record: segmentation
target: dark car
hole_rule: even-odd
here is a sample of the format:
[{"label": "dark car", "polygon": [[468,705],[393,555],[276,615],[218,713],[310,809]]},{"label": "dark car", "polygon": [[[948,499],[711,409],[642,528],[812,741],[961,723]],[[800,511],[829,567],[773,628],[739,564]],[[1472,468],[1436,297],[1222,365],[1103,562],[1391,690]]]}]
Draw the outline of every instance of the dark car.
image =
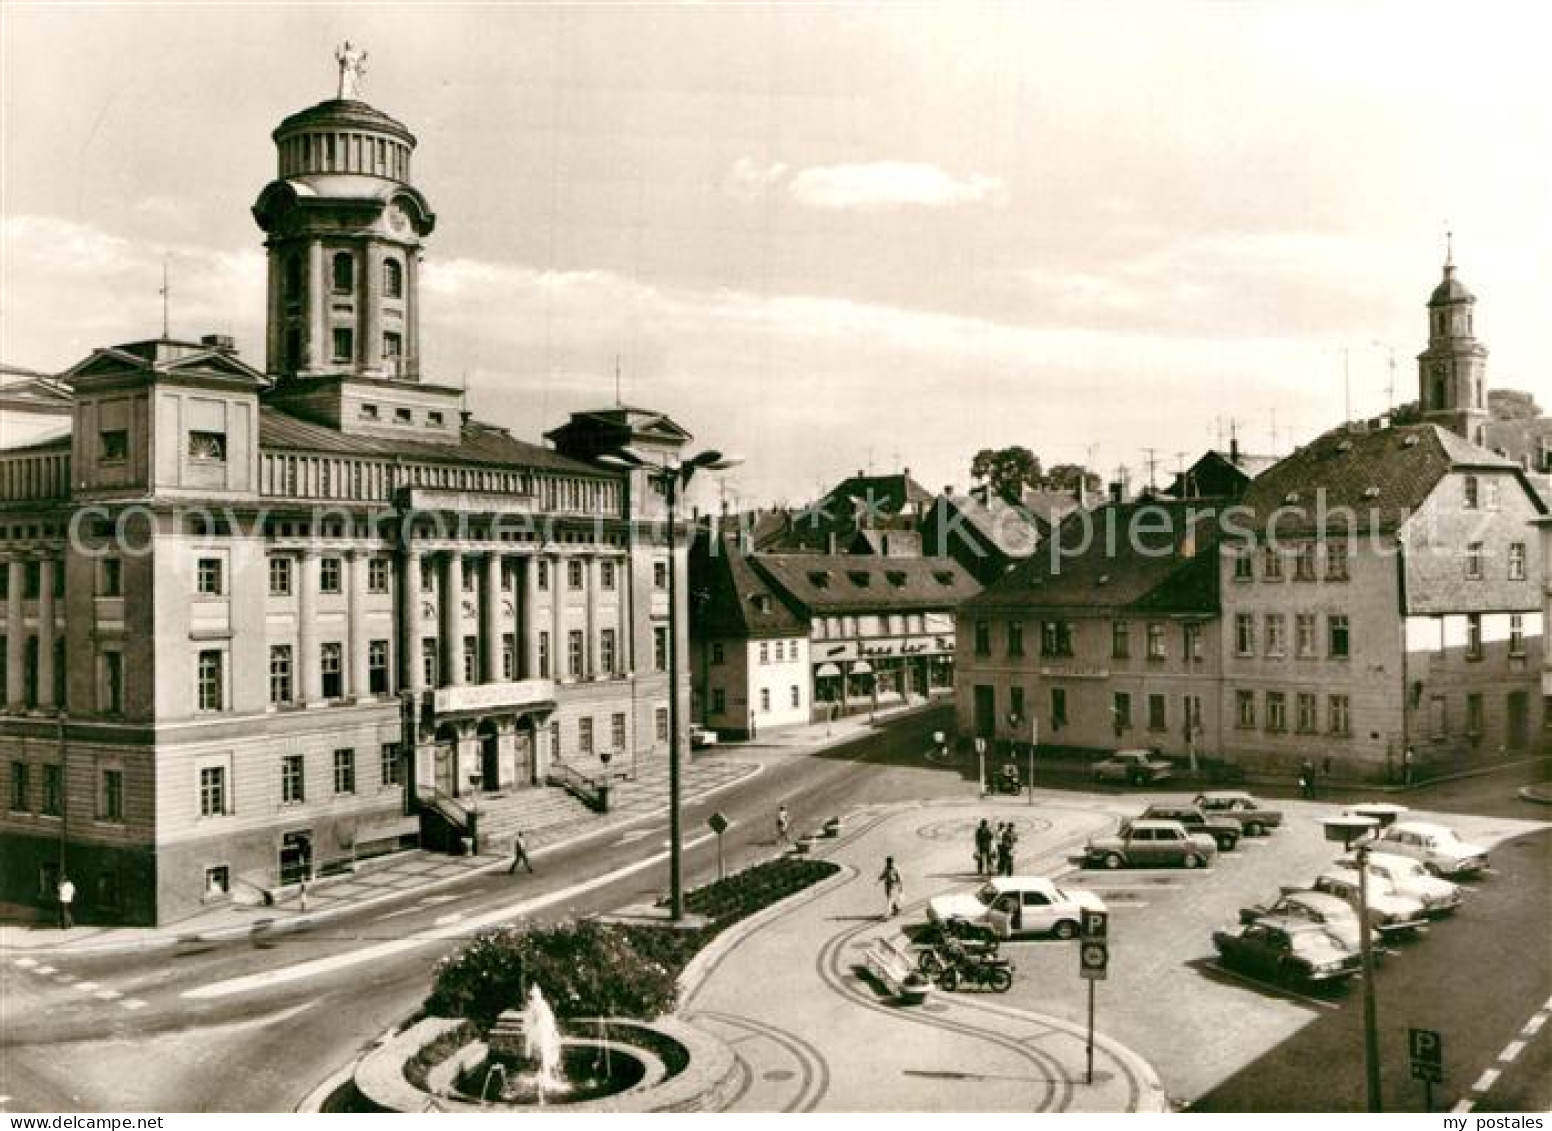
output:
[{"label": "dark car", "polygon": [[1263,980],[1281,985],[1308,985],[1345,979],[1359,973],[1361,966],[1361,956],[1324,925],[1286,917],[1264,917],[1236,929],[1214,932],[1213,941],[1225,965]]},{"label": "dark car", "polygon": [[1210,816],[1230,817],[1239,821],[1243,827],[1246,836],[1259,836],[1283,824],[1283,813],[1279,810],[1269,808],[1247,792],[1235,790],[1206,792],[1195,797],[1195,804]]},{"label": "dark car", "polygon": [[1145,819],[1174,820],[1185,826],[1189,832],[1208,835],[1212,838],[1220,851],[1229,851],[1235,848],[1245,833],[1240,822],[1230,817],[1220,816],[1210,816],[1194,805],[1149,805],[1140,816]]}]

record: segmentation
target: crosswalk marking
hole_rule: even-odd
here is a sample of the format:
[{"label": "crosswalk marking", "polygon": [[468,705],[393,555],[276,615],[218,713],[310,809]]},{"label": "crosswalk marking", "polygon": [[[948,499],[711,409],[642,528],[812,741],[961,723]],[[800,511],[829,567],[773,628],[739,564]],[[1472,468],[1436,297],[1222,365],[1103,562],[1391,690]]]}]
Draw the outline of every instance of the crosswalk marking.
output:
[{"label": "crosswalk marking", "polygon": [[148,1004],[145,1001],[137,999],[126,999],[120,1002],[124,1009],[135,1010],[143,1008]]},{"label": "crosswalk marking", "polygon": [[56,972],[56,968],[46,965],[41,965],[36,967],[35,972],[41,975],[50,975]]},{"label": "crosswalk marking", "polygon": [[28,957],[19,958],[14,961],[15,966],[25,969],[34,968],[37,964],[36,960]]},{"label": "crosswalk marking", "polygon": [[117,1000],[123,996],[121,992],[111,989],[104,988],[96,991],[94,995],[97,998],[104,1001],[112,1001]]},{"label": "crosswalk marking", "polygon": [[91,981],[80,981],[75,984],[76,989],[83,992],[91,992],[99,988],[99,984]]}]

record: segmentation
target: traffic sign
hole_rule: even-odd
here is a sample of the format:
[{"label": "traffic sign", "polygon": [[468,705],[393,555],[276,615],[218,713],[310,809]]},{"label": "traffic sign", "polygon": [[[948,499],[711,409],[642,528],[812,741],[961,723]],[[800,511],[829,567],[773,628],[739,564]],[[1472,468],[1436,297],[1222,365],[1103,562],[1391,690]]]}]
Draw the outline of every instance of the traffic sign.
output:
[{"label": "traffic sign", "polygon": [[1107,911],[1084,908],[1081,912],[1081,937],[1086,940],[1106,940],[1108,933],[1108,915]]},{"label": "traffic sign", "polygon": [[1411,1062],[1411,1073],[1413,1078],[1431,1083],[1441,1082],[1443,1075],[1442,1038],[1439,1032],[1425,1029],[1411,1028],[1409,1032],[1409,1047]]},{"label": "traffic sign", "polygon": [[1102,980],[1107,977],[1108,945],[1102,940],[1090,940],[1080,943],[1080,974],[1082,978],[1090,980]]},{"label": "traffic sign", "polygon": [[726,817],[719,812],[713,812],[707,820],[709,827],[719,836],[725,832],[730,826],[730,823]]}]

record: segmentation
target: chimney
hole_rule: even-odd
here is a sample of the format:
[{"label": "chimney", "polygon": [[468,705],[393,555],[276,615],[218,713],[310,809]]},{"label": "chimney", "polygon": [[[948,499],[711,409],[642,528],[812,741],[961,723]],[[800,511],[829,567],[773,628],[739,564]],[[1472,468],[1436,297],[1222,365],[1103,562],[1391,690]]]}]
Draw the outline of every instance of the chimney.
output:
[{"label": "chimney", "polygon": [[213,333],[202,336],[201,344],[207,347],[225,352],[235,352],[235,341],[232,335]]},{"label": "chimney", "polygon": [[953,484],[949,484],[943,486],[942,493],[943,497],[948,498],[953,495]]},{"label": "chimney", "polygon": [[1119,481],[1111,481],[1109,485],[1109,498],[1112,503],[1118,504],[1123,501],[1123,484]]},{"label": "chimney", "polygon": [[837,536],[835,532],[831,530],[826,537],[827,554],[834,555],[837,553]]},{"label": "chimney", "polygon": [[1231,464],[1237,467],[1241,465],[1241,455],[1238,442],[1237,437],[1231,437],[1229,454]]}]

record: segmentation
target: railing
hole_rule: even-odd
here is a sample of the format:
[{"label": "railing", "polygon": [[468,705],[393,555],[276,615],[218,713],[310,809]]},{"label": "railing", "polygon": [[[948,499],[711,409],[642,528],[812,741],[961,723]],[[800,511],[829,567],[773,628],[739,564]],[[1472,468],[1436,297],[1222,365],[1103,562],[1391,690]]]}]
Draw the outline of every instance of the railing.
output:
[{"label": "railing", "polygon": [[422,825],[422,840],[430,846],[439,847],[452,853],[462,850],[461,840],[475,841],[477,837],[477,814],[451,795],[433,786],[423,784],[417,787],[417,797]]},{"label": "railing", "polygon": [[554,762],[546,773],[546,784],[563,788],[595,811],[604,812],[608,807],[609,776],[594,778],[584,774],[575,768],[563,762]]}]

